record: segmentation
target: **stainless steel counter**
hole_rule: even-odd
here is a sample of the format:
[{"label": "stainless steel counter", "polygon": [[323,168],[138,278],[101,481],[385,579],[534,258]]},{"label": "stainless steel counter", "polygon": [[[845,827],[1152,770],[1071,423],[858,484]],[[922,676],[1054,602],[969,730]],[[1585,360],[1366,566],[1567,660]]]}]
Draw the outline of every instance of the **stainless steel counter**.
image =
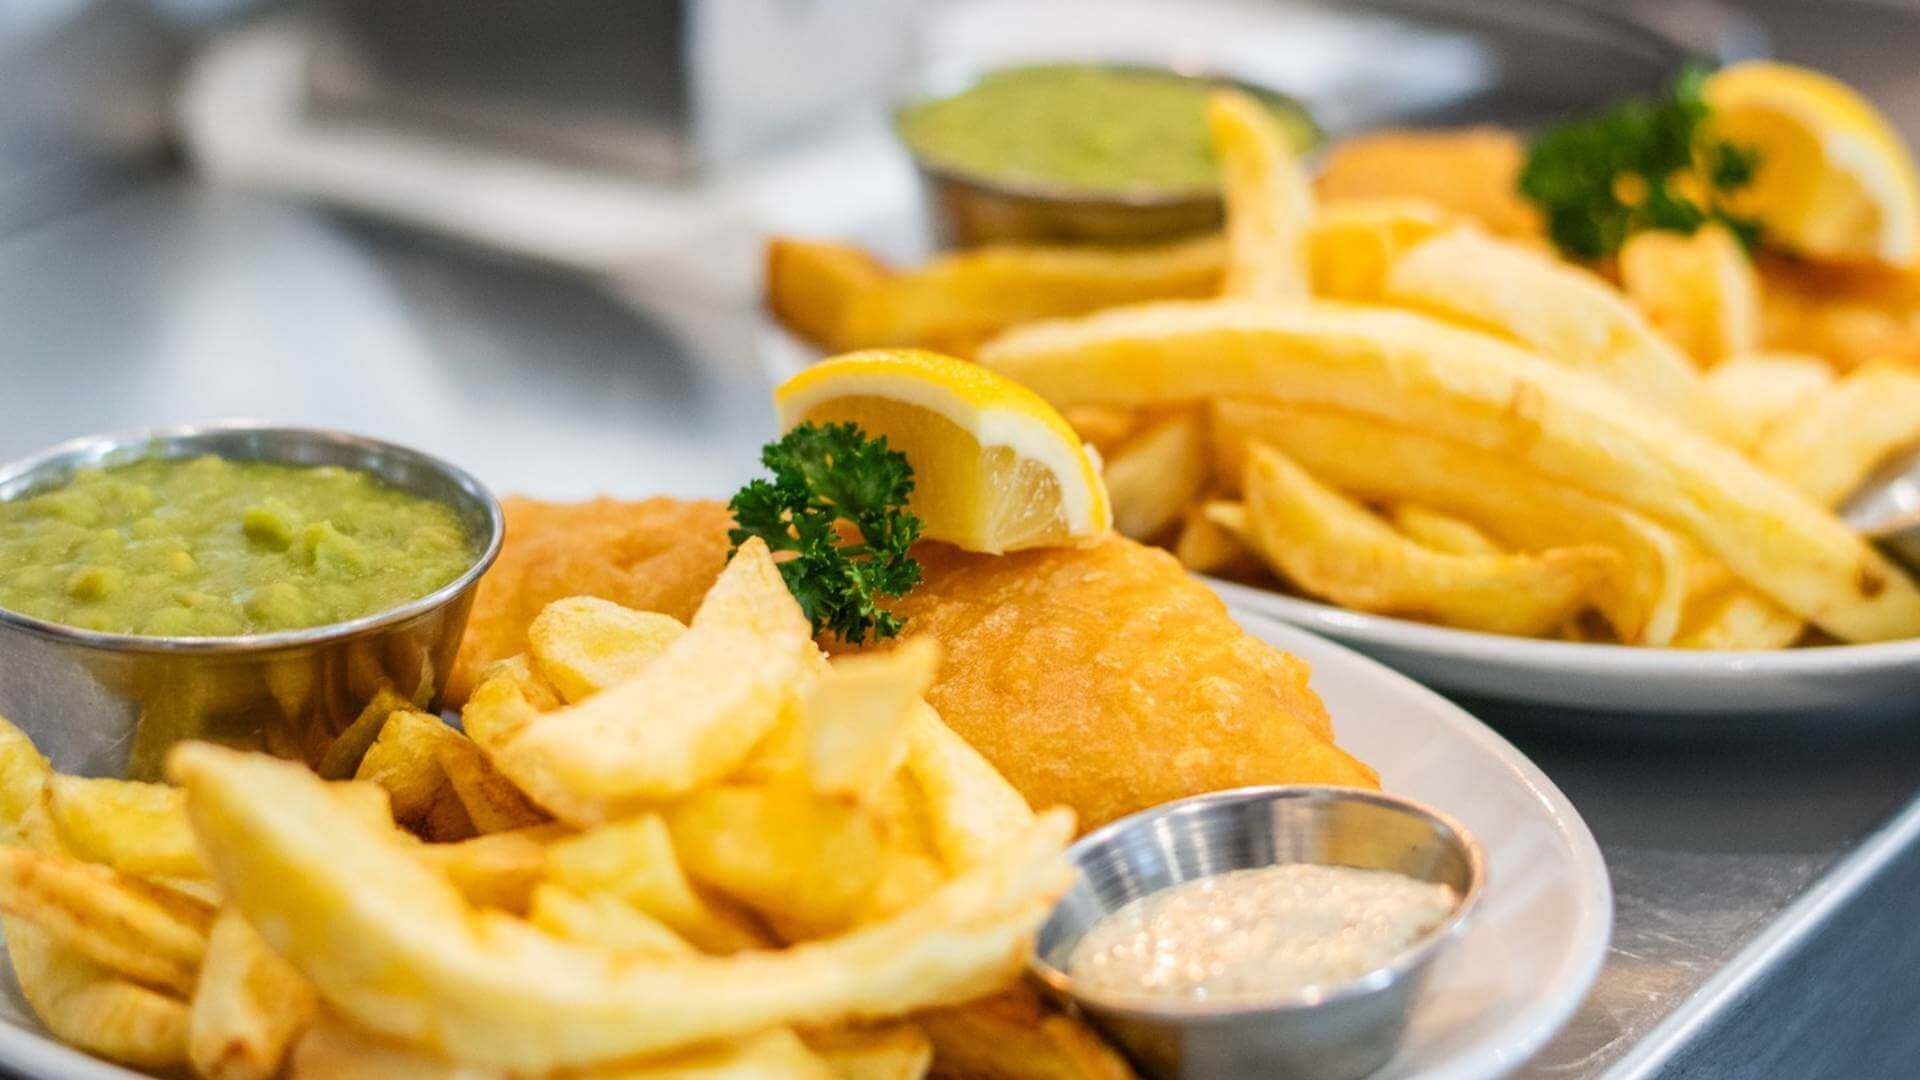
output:
[{"label": "stainless steel counter", "polygon": [[[748,473],[773,421],[745,307],[677,300],[657,322],[579,280],[306,209],[166,178],[0,241],[0,458],[82,432],[240,414],[332,425],[417,444],[465,465],[498,488],[554,495],[728,492]],[[1596,991],[1570,1027],[1524,1071],[1528,1076],[1769,1075],[1895,1075],[1920,1043],[1909,1018],[1920,1001],[1911,963],[1920,952],[1920,904],[1916,904],[1920,728],[1768,736],[1740,743],[1597,735],[1469,702],[1467,706],[1500,726],[1562,786],[1593,827],[1612,870],[1619,912],[1613,950]]]}]

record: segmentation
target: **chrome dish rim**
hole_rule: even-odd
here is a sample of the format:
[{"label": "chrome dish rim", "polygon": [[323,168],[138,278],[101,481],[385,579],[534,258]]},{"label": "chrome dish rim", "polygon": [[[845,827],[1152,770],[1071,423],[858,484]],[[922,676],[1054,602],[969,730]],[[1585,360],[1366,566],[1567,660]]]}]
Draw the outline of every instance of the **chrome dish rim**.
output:
[{"label": "chrome dish rim", "polygon": [[185,444],[220,435],[270,435],[357,451],[368,456],[408,462],[441,475],[480,509],[487,529],[483,545],[468,568],[450,582],[419,598],[359,618],[288,631],[222,637],[145,635],[99,632],[45,620],[0,607],[0,625],[62,643],[105,651],[158,654],[249,654],[313,646],[409,622],[438,610],[475,585],[497,559],[505,534],[504,514],[498,498],[471,473],[436,456],[395,443],[337,430],[240,419],[191,424],[144,427],[74,438],[0,465],[0,503],[34,490],[34,478],[42,474],[108,460],[124,453],[126,462],[140,460],[145,447]]},{"label": "chrome dish rim", "polygon": [[1070,861],[1077,851],[1105,844],[1122,834],[1174,815],[1196,813],[1217,805],[1299,799],[1364,802],[1420,817],[1458,843],[1468,870],[1468,885],[1445,921],[1395,956],[1392,961],[1352,979],[1275,994],[1199,1003],[1100,993],[1082,988],[1071,976],[1030,948],[1027,969],[1058,995],[1125,1019],[1190,1021],[1239,1018],[1275,1013],[1308,1011],[1380,992],[1424,967],[1463,934],[1482,898],[1487,877],[1486,855],[1478,840],[1456,819],[1418,800],[1367,789],[1317,785],[1258,785],[1204,793],[1151,807],[1109,823],[1077,839],[1065,852]]}]

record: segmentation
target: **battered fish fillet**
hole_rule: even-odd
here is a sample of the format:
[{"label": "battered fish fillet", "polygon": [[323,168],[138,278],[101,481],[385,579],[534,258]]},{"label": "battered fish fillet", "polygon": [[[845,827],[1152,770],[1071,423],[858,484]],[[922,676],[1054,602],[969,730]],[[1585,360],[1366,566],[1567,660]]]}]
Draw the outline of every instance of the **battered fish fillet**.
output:
[{"label": "battered fish fillet", "polygon": [[726,562],[730,517],[724,503],[660,498],[637,501],[602,499],[578,503],[556,503],[513,497],[503,500],[507,531],[500,555],[478,589],[460,653],[444,694],[447,705],[464,705],[483,667],[525,650],[529,623],[548,603],[571,596],[591,595],[637,609],[656,611],[687,621]]},{"label": "battered fish fillet", "polygon": [[1537,237],[1542,232],[1540,214],[1517,190],[1517,182],[1527,151],[1519,136],[1503,129],[1483,127],[1428,131],[1384,130],[1341,140],[1330,148],[1316,183],[1316,191],[1323,200],[1390,198],[1420,198],[1477,221],[1489,230],[1510,237]]},{"label": "battered fish fillet", "polygon": [[[1068,805],[1086,829],[1169,799],[1248,784],[1313,783],[1377,786],[1374,772],[1333,745],[1329,720],[1301,661],[1240,631],[1216,596],[1189,576],[1167,553],[1115,536],[1088,548],[1039,550],[1000,556],[972,554],[932,542],[915,547],[926,578],[892,608],[907,619],[907,635],[929,634],[943,645],[946,659],[928,698],[948,724],[984,754],[1035,806]],[[688,619],[725,562],[728,516],[720,503],[663,501],[548,504],[516,499],[507,502],[508,532],[501,558],[482,584],[448,697],[463,702],[480,668],[523,650],[533,615],[553,599],[585,594]]]},{"label": "battered fish fillet", "polygon": [[1169,799],[1250,784],[1315,783],[1376,787],[1376,773],[1334,745],[1326,709],[1309,685],[1306,663],[1246,634],[1230,619],[1222,602],[1163,551],[1114,535],[1089,548],[1036,550],[999,556],[972,555],[941,544],[921,544],[913,552],[924,568],[924,582],[891,608],[906,619],[907,635],[929,634],[944,646],[945,662],[927,698],[950,726],[981,751],[1034,806],[1070,805],[1086,830]]}]

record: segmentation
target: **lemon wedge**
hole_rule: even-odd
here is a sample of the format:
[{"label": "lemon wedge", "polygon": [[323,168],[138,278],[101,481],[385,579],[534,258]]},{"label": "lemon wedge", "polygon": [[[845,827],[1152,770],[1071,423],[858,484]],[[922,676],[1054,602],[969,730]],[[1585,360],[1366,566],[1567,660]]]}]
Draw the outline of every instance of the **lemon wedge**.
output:
[{"label": "lemon wedge", "polygon": [[1009,379],[965,361],[920,350],[868,350],[828,359],[793,377],[775,391],[775,403],[783,430],[804,423],[856,422],[867,434],[887,437],[889,447],[904,453],[915,472],[910,508],[925,524],[925,535],[969,550],[991,553],[1082,542],[1101,536],[1111,527],[1111,507],[1094,461],[1066,421],[1044,399]]},{"label": "lemon wedge", "polygon": [[1872,261],[1904,267],[1920,261],[1920,188],[1914,163],[1900,137],[1871,104],[1845,84],[1820,73],[1776,62],[1754,61],[1732,65],[1709,78],[1703,91],[1713,110],[1713,132],[1726,140],[1757,149],[1761,157],[1754,182],[1730,199],[1733,209],[1759,218],[1765,232],[1765,241],[1812,257],[1847,262]]}]

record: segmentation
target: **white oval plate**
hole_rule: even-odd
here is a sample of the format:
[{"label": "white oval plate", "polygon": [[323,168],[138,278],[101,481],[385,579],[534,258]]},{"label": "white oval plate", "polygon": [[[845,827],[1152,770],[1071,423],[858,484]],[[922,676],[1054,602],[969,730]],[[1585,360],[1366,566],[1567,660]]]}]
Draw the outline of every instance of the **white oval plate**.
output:
[{"label": "white oval plate", "polygon": [[1340,744],[1379,771],[1382,788],[1430,805],[1460,821],[1480,842],[1488,859],[1488,883],[1481,907],[1458,944],[1437,964],[1420,1000],[1403,1050],[1374,1080],[1402,1077],[1447,1078],[1494,1077],[1510,1072],[1541,1048],[1572,1016],[1598,976],[1610,937],[1613,913],[1611,888],[1600,850],[1582,818],[1549,778],[1501,736],[1436,693],[1340,645],[1272,620],[1237,610],[1235,617],[1247,631],[1311,663],[1312,685],[1328,706]]},{"label": "white oval plate", "polygon": [[[1488,859],[1488,885],[1479,909],[1460,942],[1434,967],[1402,1051],[1374,1080],[1409,1076],[1458,1078],[1491,1077],[1508,1072],[1537,1051],[1572,1015],[1598,975],[1612,928],[1611,889],[1600,852],[1584,821],[1550,780],[1506,741],[1462,710],[1402,676],[1341,646],[1268,619],[1238,614],[1247,631],[1307,660],[1313,667],[1312,683],[1333,715],[1341,744],[1379,770],[1384,788],[1429,804],[1455,818],[1480,840]],[[123,1080],[142,1076],[64,1047],[45,1035],[22,1000],[9,966],[0,1003],[0,1068],[60,1080]]]},{"label": "white oval plate", "polygon": [[1744,723],[1758,718],[1879,721],[1920,708],[1912,689],[1920,679],[1920,640],[1747,652],[1716,652],[1560,642],[1482,633],[1354,612],[1270,590],[1202,576],[1233,610],[1271,617],[1331,637],[1434,687],[1486,698],[1585,712],[1666,716]]}]

